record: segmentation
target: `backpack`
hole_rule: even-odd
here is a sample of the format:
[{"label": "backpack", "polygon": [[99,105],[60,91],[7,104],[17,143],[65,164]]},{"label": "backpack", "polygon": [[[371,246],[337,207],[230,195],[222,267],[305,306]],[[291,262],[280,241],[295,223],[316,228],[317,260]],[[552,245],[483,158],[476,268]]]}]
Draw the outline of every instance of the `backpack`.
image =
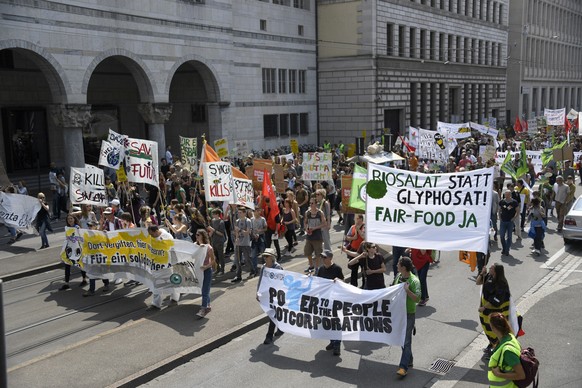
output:
[{"label": "backpack", "polygon": [[528,387],[533,384],[533,388],[538,388],[539,378],[538,372],[539,366],[539,360],[536,358],[534,349],[530,347],[521,350],[520,358],[520,362],[525,373],[525,378],[521,380],[514,380],[513,382],[516,386],[520,388],[524,388]]}]

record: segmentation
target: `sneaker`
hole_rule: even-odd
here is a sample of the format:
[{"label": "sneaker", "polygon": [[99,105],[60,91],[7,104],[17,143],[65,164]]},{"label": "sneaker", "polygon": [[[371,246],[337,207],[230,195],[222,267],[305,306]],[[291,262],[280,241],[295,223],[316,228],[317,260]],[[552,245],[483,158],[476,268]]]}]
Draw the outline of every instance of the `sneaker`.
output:
[{"label": "sneaker", "polygon": [[110,290],[109,285],[105,285],[102,290],[102,292],[108,292]]},{"label": "sneaker", "polygon": [[420,299],[422,300],[418,303],[418,306],[426,306],[427,302],[428,301],[424,299]]},{"label": "sneaker", "polygon": [[327,345],[325,349],[326,350],[328,351],[333,349],[334,347],[335,346],[331,343]]},{"label": "sneaker", "polygon": [[119,278],[117,279],[116,279],[114,283],[115,285],[119,285],[123,283],[123,279]]},{"label": "sneaker", "polygon": [[237,277],[233,279],[232,278],[231,283],[237,283],[242,281],[242,278],[241,277]]},{"label": "sneaker", "polygon": [[70,289],[70,286],[67,284],[65,284],[59,288],[59,291],[62,291]]},{"label": "sneaker", "polygon": [[230,272],[236,272],[237,268],[237,266],[235,265],[233,265],[230,270]]},{"label": "sneaker", "polygon": [[275,337],[279,337],[283,335],[284,333],[284,332],[278,329],[274,334]]},{"label": "sneaker", "polygon": [[541,251],[537,249],[535,249],[533,253],[537,255],[538,257],[541,253]]},{"label": "sneaker", "polygon": [[161,310],[161,308],[157,306],[153,305],[149,305],[146,309],[146,311],[157,311]]},{"label": "sneaker", "polygon": [[[15,238],[11,238],[7,243],[9,245],[10,245],[16,242],[16,239]],[[39,249],[43,249],[42,247]]]},{"label": "sneaker", "polygon": [[205,308],[201,308],[197,314],[195,315],[200,318],[204,318],[206,314],[206,310]]},{"label": "sneaker", "polygon": [[399,376],[403,377],[407,375],[407,371],[403,368],[399,368],[397,372],[396,372]]},{"label": "sneaker", "polygon": [[18,232],[15,238],[16,242],[17,241],[23,236],[23,232]]},{"label": "sneaker", "polygon": [[493,348],[491,344],[490,344],[485,348],[483,349],[483,353],[487,354],[491,354],[493,352]]},{"label": "sneaker", "polygon": [[273,342],[273,338],[268,336],[267,336],[263,342],[263,344],[268,345],[272,343]]},{"label": "sneaker", "polygon": [[95,292],[93,291],[87,291],[83,293],[83,297],[85,297],[94,296],[95,294]]},{"label": "sneaker", "polygon": [[305,232],[303,231],[301,231],[297,234],[300,236],[306,235],[305,234]]},{"label": "sneaker", "polygon": [[311,266],[309,267],[303,271],[306,273],[312,272],[314,271],[314,267]]},{"label": "sneaker", "polygon": [[83,287],[87,285],[89,283],[84,279],[80,282],[79,287]]},{"label": "sneaker", "polygon": [[298,243],[296,240],[294,243],[293,241],[293,246],[297,246],[298,244]]},{"label": "sneaker", "polygon": [[205,314],[206,312],[206,315],[210,313],[212,310],[212,309],[209,305],[206,309]]},{"label": "sneaker", "polygon": [[256,275],[256,273],[255,272],[251,272],[248,277],[247,279],[251,279],[255,277]]}]

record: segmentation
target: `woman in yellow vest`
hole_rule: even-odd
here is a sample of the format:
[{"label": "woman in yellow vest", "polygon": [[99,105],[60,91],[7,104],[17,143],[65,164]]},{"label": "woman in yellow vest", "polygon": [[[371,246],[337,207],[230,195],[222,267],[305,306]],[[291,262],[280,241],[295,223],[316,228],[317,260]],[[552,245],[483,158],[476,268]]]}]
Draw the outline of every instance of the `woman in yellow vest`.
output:
[{"label": "woman in yellow vest", "polygon": [[525,372],[520,362],[521,346],[512,332],[509,323],[503,314],[499,313],[492,313],[489,318],[491,328],[499,340],[497,345],[494,349],[488,364],[488,378],[490,387],[501,387],[514,388],[518,386],[512,381],[521,380],[525,378]]}]

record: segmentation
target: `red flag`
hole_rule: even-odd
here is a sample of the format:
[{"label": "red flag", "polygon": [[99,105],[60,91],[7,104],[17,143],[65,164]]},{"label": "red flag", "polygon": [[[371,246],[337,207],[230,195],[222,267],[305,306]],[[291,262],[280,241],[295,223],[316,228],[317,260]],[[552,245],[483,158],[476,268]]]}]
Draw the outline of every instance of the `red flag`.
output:
[{"label": "red flag", "polygon": [[574,122],[574,129],[579,129],[579,117],[577,116]]},{"label": "red flag", "polygon": [[516,120],[513,128],[516,133],[520,133],[524,130],[523,129],[521,122],[521,119],[520,121],[519,116],[516,116]]},{"label": "red flag", "polygon": [[402,142],[405,146],[407,148],[408,152],[414,153],[416,148],[411,146],[404,138],[403,136],[400,136],[400,138]]},{"label": "red flag", "polygon": [[567,134],[569,134],[572,128],[572,125],[566,116],[565,121],[565,125],[564,125],[566,133]]},{"label": "red flag", "polygon": [[[270,173],[266,170],[264,170],[264,174],[262,190],[262,195],[263,201],[262,206],[265,212],[267,224],[269,229],[276,230],[277,224],[276,217],[279,213],[279,209],[276,198],[275,192],[274,192],[270,177]],[[265,198],[269,198],[269,203],[266,202]]]}]

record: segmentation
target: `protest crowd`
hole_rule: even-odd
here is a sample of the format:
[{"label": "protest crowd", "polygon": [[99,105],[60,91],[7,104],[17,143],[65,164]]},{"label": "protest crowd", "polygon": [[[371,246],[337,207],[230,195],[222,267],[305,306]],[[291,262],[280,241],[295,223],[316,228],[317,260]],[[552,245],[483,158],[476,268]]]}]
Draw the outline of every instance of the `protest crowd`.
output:
[{"label": "protest crowd", "polygon": [[[483,352],[492,361],[489,379],[499,386],[504,380],[519,380],[525,377],[517,352],[502,365],[493,364],[504,342],[519,347],[516,337],[519,328],[510,325],[510,288],[505,277],[503,265],[490,263],[489,245],[500,244],[502,255],[510,255],[515,246],[512,239],[533,238],[532,255],[545,255],[544,236],[547,227],[562,231],[565,216],[575,200],[576,178],[582,184],[582,138],[576,135],[577,120],[569,126],[541,126],[534,132],[519,125],[506,129],[504,134],[483,127],[451,126],[439,138],[414,127],[388,147],[371,141],[365,154],[358,155],[342,143],[332,144],[327,140],[313,152],[299,153],[293,146],[274,150],[220,157],[204,140],[201,155],[174,155],[170,146],[159,160],[159,169],[153,169],[157,176],[139,181],[128,179],[131,169],[118,163],[101,164],[103,169],[87,165],[84,178],[94,173],[102,177],[90,182],[100,193],[86,193],[73,168],[70,174],[52,164],[49,175],[51,204],[43,193],[38,193],[28,224],[15,225],[5,222],[11,237],[9,244],[14,244],[33,227],[40,236],[42,250],[49,246],[46,233],[51,230],[51,223],[65,215],[67,230],[112,232],[141,229],[159,243],[181,240],[204,249],[198,262],[198,289],[202,296],[202,307],[196,316],[204,319],[210,312],[210,288],[212,282],[241,283],[260,275],[257,298],[261,295],[261,283],[266,281],[264,270],[283,270],[280,263],[290,256],[305,255],[305,275],[344,282],[343,270],[333,261],[346,260],[351,275],[346,283],[371,291],[402,283],[406,302],[402,357],[396,373],[405,377],[413,364],[412,343],[416,309],[429,303],[427,273],[440,256],[438,247],[417,246],[396,238],[389,244],[371,238],[371,222],[360,187],[354,186],[357,174],[373,167],[364,157],[385,154],[392,156],[387,175],[397,170],[421,175],[462,174],[490,168],[493,172],[485,249],[475,246],[463,247],[467,259],[478,271],[476,284],[484,288],[478,314],[490,344]],[[73,260],[75,249],[65,243],[62,256],[66,266],[62,291],[70,288],[71,267],[80,266],[83,271],[80,286],[88,288],[83,297],[96,295],[96,280],[103,279],[103,292],[108,292],[113,283],[134,286],[143,281],[139,272],[123,272],[126,278],[90,272],[89,259]],[[180,290],[164,291],[148,283],[153,296],[150,309],[160,309],[164,294],[171,293],[171,303],[179,303]],[[343,226],[344,242],[340,248],[342,255],[335,254],[329,238],[333,221]],[[7,203],[6,194],[28,196],[23,182],[3,189],[3,203]],[[272,318],[265,341],[267,345],[285,332]],[[341,340],[330,339],[327,349],[339,356]],[[77,242],[90,235],[67,231],[68,241]],[[303,240],[304,252],[298,252],[296,247]],[[368,200],[375,195],[368,184]]]}]

